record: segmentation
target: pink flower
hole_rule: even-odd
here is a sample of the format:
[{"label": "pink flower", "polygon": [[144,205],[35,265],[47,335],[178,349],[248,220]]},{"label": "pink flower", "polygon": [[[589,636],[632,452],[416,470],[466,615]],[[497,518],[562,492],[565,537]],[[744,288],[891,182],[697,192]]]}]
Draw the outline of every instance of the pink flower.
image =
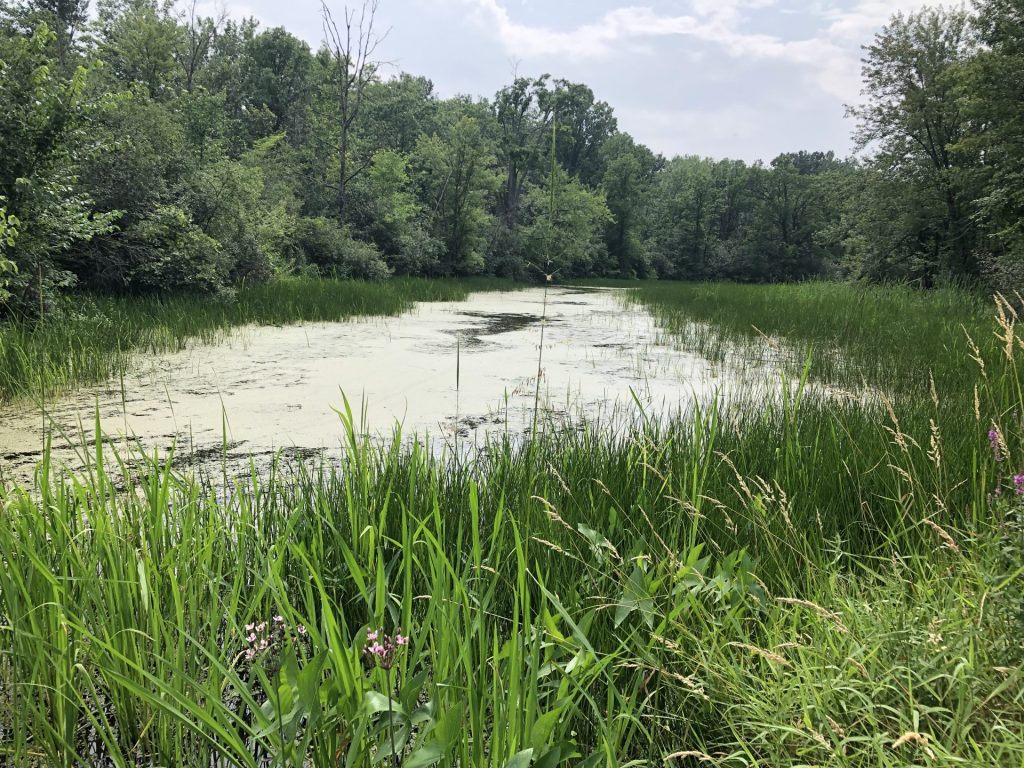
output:
[{"label": "pink flower", "polygon": [[296,627],[296,631],[297,631],[299,635],[305,635],[307,630],[306,630],[305,626],[300,624]]},{"label": "pink flower", "polygon": [[1014,487],[1015,492],[1019,495],[1024,495],[1024,474],[1018,474],[1013,477]]},{"label": "pink flower", "polygon": [[267,625],[266,622],[261,622],[256,626],[256,630],[259,632],[263,632],[266,628]]},{"label": "pink flower", "polygon": [[251,643],[255,642],[258,636],[254,633],[252,633],[246,637],[247,641]]},{"label": "pink flower", "polygon": [[254,658],[256,654],[256,650],[250,648],[250,649],[246,650],[245,654],[245,658],[250,660]]},{"label": "pink flower", "polygon": [[251,632],[255,627],[255,623],[249,623],[245,625],[245,629],[247,632]]},{"label": "pink flower", "polygon": [[396,634],[395,641],[398,646],[407,646],[408,644],[409,638],[400,634]]},{"label": "pink flower", "polygon": [[378,638],[378,631],[370,631],[367,635],[367,642],[375,642]]}]

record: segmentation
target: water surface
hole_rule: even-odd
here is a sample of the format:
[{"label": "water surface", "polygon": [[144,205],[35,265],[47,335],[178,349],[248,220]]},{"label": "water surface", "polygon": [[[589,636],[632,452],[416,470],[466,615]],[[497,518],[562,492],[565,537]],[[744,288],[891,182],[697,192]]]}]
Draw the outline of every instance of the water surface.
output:
[{"label": "water surface", "polygon": [[667,344],[649,312],[639,306],[625,303],[617,291],[559,287],[521,291],[476,293],[459,302],[422,303],[399,317],[273,327],[247,326],[231,332],[224,342],[141,359],[123,379],[82,390],[47,405],[44,415],[38,403],[0,409],[0,469],[5,477],[28,478],[40,456],[44,422],[54,433],[55,456],[74,468],[83,464],[73,449],[92,439],[97,408],[107,440],[116,446],[138,445],[164,450],[174,445],[182,463],[271,456],[277,453],[302,456],[339,449],[343,435],[338,412],[346,395],[363,430],[387,437],[399,422],[406,436],[430,434],[437,443],[473,443],[495,429],[521,435],[532,423],[540,357],[540,420],[627,412],[641,407],[650,413],[667,413],[698,398],[720,395],[741,379],[764,381],[770,373],[765,364],[716,364]]}]

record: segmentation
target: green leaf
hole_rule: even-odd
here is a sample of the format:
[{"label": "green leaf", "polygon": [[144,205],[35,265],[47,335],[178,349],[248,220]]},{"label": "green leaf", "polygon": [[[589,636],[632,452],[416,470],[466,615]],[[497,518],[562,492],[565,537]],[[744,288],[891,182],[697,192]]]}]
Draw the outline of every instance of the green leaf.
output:
[{"label": "green leaf", "polygon": [[389,700],[390,702],[390,710],[397,715],[400,715],[408,719],[409,715],[405,709],[400,703],[381,694],[375,691],[368,691],[364,696],[363,707],[366,714],[373,714],[389,711]]},{"label": "green leaf", "polygon": [[530,741],[533,749],[539,751],[550,742],[552,733],[555,727],[558,723],[562,714],[562,709],[558,707],[542,715],[535,721],[530,734]]},{"label": "green leaf", "polygon": [[556,768],[562,756],[562,751],[560,747],[555,747],[540,756],[534,764],[534,768]]},{"label": "green leaf", "polygon": [[535,749],[531,748],[522,751],[514,755],[505,763],[504,768],[528,768],[531,763],[534,750]]},{"label": "green leaf", "polygon": [[417,749],[402,762],[403,768],[424,768],[435,764],[441,760],[444,756],[445,751],[442,745],[436,741],[432,741]]},{"label": "green leaf", "polygon": [[639,566],[635,566],[623,589],[616,611],[614,622],[616,627],[620,626],[633,611],[640,610],[649,625],[653,627],[653,600],[648,593],[646,581],[646,575]]}]

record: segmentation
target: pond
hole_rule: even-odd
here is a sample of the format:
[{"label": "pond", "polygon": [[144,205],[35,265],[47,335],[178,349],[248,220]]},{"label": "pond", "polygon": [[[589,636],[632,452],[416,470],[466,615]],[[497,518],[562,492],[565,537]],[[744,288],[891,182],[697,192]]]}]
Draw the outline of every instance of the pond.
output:
[{"label": "pond", "polygon": [[93,442],[97,410],[106,440],[117,449],[137,444],[150,452],[175,446],[181,463],[220,465],[224,458],[244,465],[252,455],[264,463],[277,453],[302,457],[340,449],[344,430],[338,414],[348,398],[360,430],[387,438],[400,423],[404,437],[430,435],[436,445],[475,445],[495,430],[520,435],[530,430],[537,400],[541,422],[549,425],[563,418],[624,416],[642,407],[647,414],[668,414],[698,399],[721,397],[739,382],[762,385],[774,375],[766,359],[714,363],[687,352],[663,337],[650,313],[615,290],[556,287],[472,294],[463,302],[422,303],[402,316],[333,323],[241,327],[217,345],[196,344],[181,352],[142,358],[123,378],[81,390],[46,405],[18,405],[0,409],[0,473],[24,482],[40,459],[44,428],[52,432],[54,457],[73,468],[83,466],[82,446]]}]

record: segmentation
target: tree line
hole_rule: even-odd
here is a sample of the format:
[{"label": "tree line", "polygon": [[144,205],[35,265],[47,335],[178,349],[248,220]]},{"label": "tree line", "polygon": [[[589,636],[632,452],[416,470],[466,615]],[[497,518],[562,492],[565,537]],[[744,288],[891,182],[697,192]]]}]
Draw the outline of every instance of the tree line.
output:
[{"label": "tree line", "polygon": [[426,76],[386,73],[376,60],[375,0],[335,12],[323,5],[324,43],[316,50],[282,28],[260,29],[256,21],[203,17],[195,8],[157,0],[100,0],[92,16],[86,0],[28,0],[0,4],[0,315],[32,315],[41,301],[82,290],[143,294],[176,291],[219,292],[292,272],[381,280],[391,275],[603,276],[784,282],[815,277],[935,284],[963,280],[1005,290],[1024,284],[1024,1],[979,0],[971,10],[933,8],[893,17],[863,52],[863,103],[849,108],[859,157],[842,159],[827,150],[784,153],[767,163],[658,155],[619,128],[613,109],[584,84],[551,77],[516,77],[491,98],[440,98]]}]

